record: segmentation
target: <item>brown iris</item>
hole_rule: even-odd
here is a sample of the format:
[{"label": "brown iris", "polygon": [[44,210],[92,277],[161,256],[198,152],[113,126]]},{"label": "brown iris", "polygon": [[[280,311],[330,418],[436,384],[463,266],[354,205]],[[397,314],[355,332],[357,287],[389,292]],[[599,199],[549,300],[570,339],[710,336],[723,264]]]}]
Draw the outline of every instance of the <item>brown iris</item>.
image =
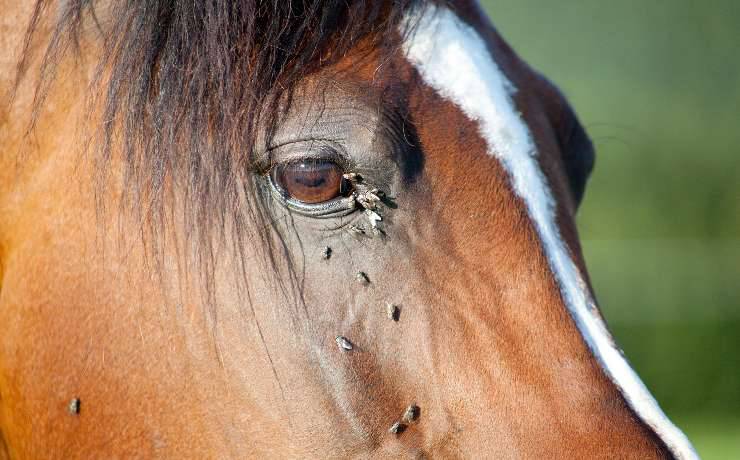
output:
[{"label": "brown iris", "polygon": [[308,204],[317,204],[331,200],[343,194],[345,190],[342,168],[333,161],[318,159],[308,159],[275,166],[272,173],[274,182],[286,192],[289,197]]}]

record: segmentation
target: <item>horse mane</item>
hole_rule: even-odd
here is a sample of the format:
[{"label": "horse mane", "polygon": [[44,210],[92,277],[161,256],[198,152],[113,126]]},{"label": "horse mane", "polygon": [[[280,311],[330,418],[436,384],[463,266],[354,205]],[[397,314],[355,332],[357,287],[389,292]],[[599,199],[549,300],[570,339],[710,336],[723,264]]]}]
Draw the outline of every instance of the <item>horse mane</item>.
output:
[{"label": "horse mane", "polygon": [[269,238],[246,230],[248,221],[260,220],[238,197],[259,198],[250,169],[258,128],[273,133],[285,101],[302,78],[341,59],[363,42],[369,49],[395,51],[392,37],[398,37],[398,25],[415,0],[121,0],[108,2],[93,0],[37,0],[27,31],[24,54],[18,66],[18,82],[29,72],[31,43],[37,43],[42,30],[47,34],[36,87],[35,108],[42,106],[60,63],[68,54],[85,56],[82,44],[93,40],[101,49],[89,94],[96,101],[101,121],[94,145],[101,185],[109,175],[112,155],[123,159],[123,183],[131,210],[145,209],[143,219],[154,234],[162,231],[163,191],[168,185],[183,191],[188,237],[196,236],[200,273],[209,273],[213,267],[212,229],[235,228],[239,245],[259,236],[267,245]]}]

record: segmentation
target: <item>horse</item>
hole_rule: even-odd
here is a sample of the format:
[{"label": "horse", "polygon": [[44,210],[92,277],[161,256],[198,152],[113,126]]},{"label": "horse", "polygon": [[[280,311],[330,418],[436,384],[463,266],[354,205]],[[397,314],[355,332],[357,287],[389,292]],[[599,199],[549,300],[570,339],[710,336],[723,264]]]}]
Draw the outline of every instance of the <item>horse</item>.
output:
[{"label": "horse", "polygon": [[218,458],[459,457],[482,458],[697,458],[689,440],[667,418],[612,339],[599,312],[578,239],[575,216],[594,162],[594,148],[561,91],[520,59],[473,0],[300,0],[123,0],[3,1],[0,139],[0,458]]}]

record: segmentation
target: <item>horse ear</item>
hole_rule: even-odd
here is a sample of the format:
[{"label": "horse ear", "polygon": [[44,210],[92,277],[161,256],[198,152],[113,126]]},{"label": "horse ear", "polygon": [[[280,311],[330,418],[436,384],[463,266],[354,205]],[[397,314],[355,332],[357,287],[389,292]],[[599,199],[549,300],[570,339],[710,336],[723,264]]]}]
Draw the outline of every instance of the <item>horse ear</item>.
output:
[{"label": "horse ear", "polygon": [[538,80],[537,89],[545,105],[544,106],[557,140],[568,181],[575,204],[579,207],[584,194],[587,181],[593,169],[595,161],[595,154],[592,142],[567,99],[555,85],[542,75],[537,74]]},{"label": "horse ear", "polygon": [[593,145],[585,130],[575,115],[571,113],[571,119],[566,125],[566,129],[560,137],[560,145],[564,163],[570,187],[574,197],[577,207],[581,202],[584,194],[587,181],[594,167],[595,159],[595,154]]}]

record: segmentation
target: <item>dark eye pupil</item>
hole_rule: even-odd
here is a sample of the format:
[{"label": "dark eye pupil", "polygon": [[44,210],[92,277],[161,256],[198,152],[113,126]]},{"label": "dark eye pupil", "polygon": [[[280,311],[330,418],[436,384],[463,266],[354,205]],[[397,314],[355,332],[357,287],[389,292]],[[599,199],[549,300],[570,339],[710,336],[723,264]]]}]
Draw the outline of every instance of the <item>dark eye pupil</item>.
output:
[{"label": "dark eye pupil", "polygon": [[290,197],[308,204],[315,204],[331,200],[341,195],[344,190],[343,183],[343,171],[335,162],[328,160],[306,160],[302,161],[280,165],[273,168],[273,180]]},{"label": "dark eye pupil", "polygon": [[302,186],[309,187],[319,187],[322,185],[326,184],[326,178],[318,172],[313,174],[297,174],[293,176],[293,180],[298,184]]}]

